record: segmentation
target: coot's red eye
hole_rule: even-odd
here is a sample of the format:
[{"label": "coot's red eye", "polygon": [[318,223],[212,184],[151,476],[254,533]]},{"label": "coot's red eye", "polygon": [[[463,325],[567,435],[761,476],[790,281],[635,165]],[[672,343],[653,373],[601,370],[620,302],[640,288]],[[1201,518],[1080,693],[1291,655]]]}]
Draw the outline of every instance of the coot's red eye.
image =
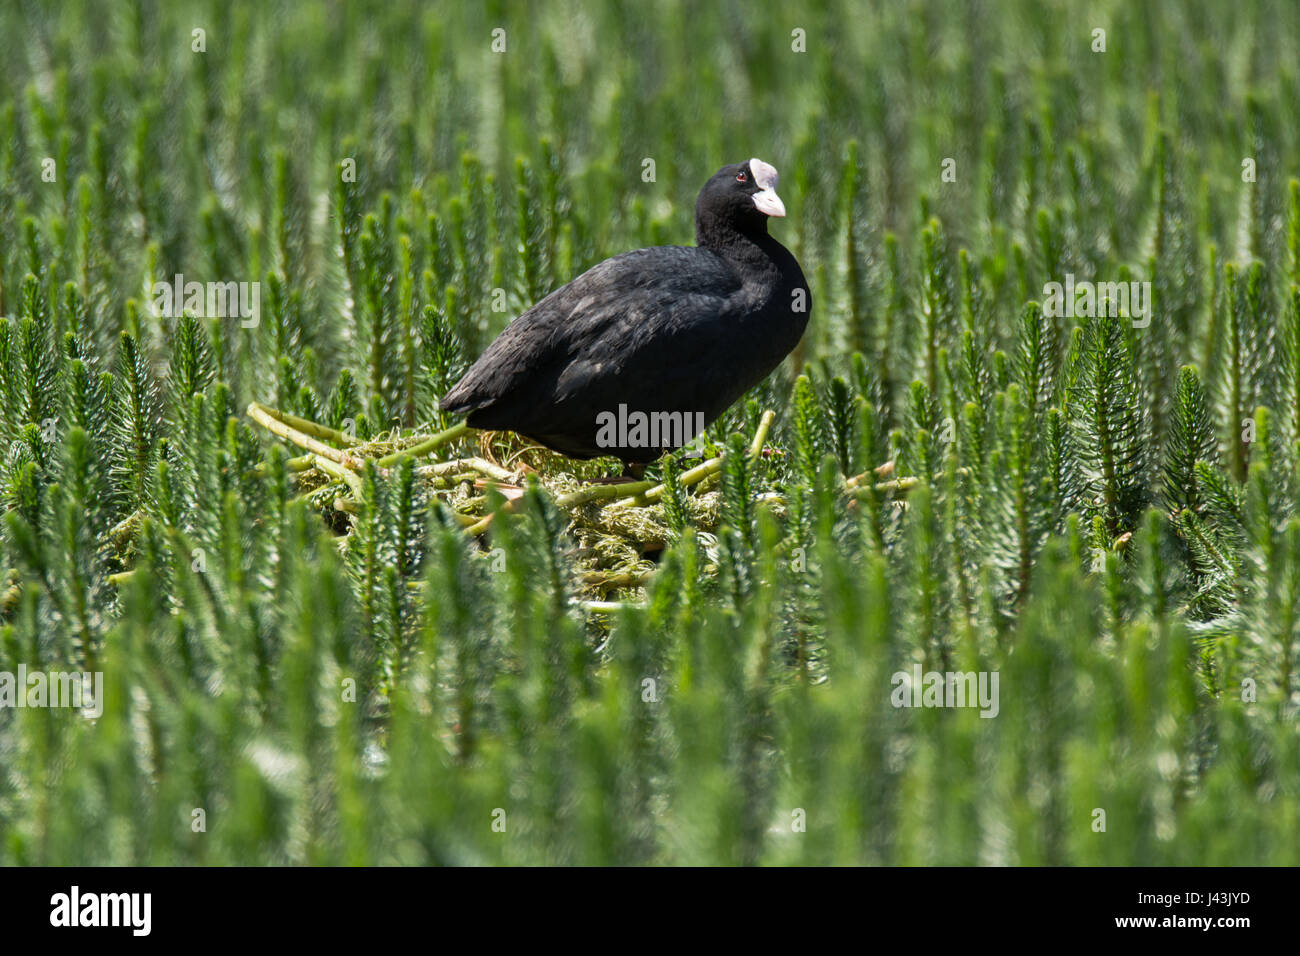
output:
[{"label": "coot's red eye", "polygon": [[743,171],[737,174],[736,181],[743,183],[747,181],[747,174]]}]

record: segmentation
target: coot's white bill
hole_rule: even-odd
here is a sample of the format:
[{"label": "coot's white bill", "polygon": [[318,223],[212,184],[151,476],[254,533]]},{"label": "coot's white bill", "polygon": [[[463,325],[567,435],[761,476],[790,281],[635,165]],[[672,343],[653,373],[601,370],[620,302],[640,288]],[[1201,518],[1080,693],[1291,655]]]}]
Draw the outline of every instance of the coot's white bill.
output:
[{"label": "coot's white bill", "polygon": [[786,212],[783,202],[773,189],[764,189],[753,195],[753,199],[756,207],[765,214],[772,217],[786,217]]},{"label": "coot's white bill", "polygon": [[757,158],[752,158],[749,164],[754,180],[760,191],[753,195],[753,200],[756,207],[765,214],[772,217],[785,217],[786,213],[783,202],[775,191],[779,177],[777,170],[771,165]]}]

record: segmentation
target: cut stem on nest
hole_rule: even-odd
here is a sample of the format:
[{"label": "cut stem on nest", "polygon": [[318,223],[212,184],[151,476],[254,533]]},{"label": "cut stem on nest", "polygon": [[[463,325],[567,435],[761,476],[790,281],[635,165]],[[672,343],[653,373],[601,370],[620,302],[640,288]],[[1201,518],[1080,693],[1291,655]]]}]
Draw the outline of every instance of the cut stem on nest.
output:
[{"label": "cut stem on nest", "polygon": [[318,469],[335,478],[343,481],[355,497],[362,496],[362,482],[359,476],[347,467],[337,462],[319,455],[314,455],[314,464]]},{"label": "cut stem on nest", "polygon": [[591,484],[557,498],[557,504],[562,507],[569,508],[595,501],[610,498],[632,497],[656,486],[651,480],[618,484]]},{"label": "cut stem on nest", "polygon": [[[609,506],[617,508],[646,505],[654,503],[661,499],[666,490],[664,484],[656,484],[646,489],[623,486],[612,486],[619,490],[618,499]],[[719,456],[704,462],[685,472],[679,477],[679,484],[683,487],[688,487],[699,483],[717,473],[721,468],[723,457]],[[749,449],[748,454],[751,461],[758,459],[775,417],[775,411],[769,410],[762,415]]]},{"label": "cut stem on nest", "polygon": [[[330,446],[275,416],[279,415],[257,402],[251,402],[247,409],[248,416],[273,433],[311,452],[319,458],[323,458],[358,471],[363,466],[357,458],[345,452]],[[316,426],[321,431],[333,431],[320,426]]]},{"label": "cut stem on nest", "polygon": [[494,480],[502,482],[512,482],[515,476],[508,470],[478,457],[462,459],[456,459],[424,466],[417,469],[417,474],[422,477],[446,477],[470,470]]},{"label": "cut stem on nest", "polygon": [[408,448],[390,454],[379,459],[375,462],[378,467],[390,467],[406,457],[421,457],[452,441],[469,433],[472,429],[466,423],[460,423]]}]

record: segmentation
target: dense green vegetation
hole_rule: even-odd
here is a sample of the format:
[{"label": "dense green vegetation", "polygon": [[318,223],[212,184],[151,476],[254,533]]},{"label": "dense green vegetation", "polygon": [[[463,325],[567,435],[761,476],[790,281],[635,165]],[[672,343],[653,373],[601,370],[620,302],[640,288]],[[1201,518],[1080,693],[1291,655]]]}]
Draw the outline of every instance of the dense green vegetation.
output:
[{"label": "dense green vegetation", "polygon": [[[104,713],[0,708],[0,863],[1297,863],[1300,829],[1300,191],[1300,27],[1291,2],[1066,2],[741,3],[237,4],[115,1],[5,4],[0,20],[0,670],[102,670]],[[777,165],[790,217],[772,230],[797,253],[814,291],[812,325],[797,354],[709,433],[723,461],[717,478],[689,487],[669,462],[664,502],[635,512],[664,530],[664,550],[637,555],[633,576],[593,595],[567,509],[551,485],[612,469],[523,452],[541,477],[479,536],[468,534],[445,482],[425,479],[428,462],[518,451],[466,435],[422,458],[310,471],[326,490],[303,497],[301,454],[249,420],[250,401],[319,424],[327,445],[396,449],[449,426],[435,400],[512,315],[593,263],[629,247],[691,241],[695,191],[719,165],[756,155]],[[891,675],[923,669],[998,673],[999,710],[894,708]],[[155,315],[149,282],[261,282],[260,321]],[[1150,315],[1051,316],[1044,285],[1077,281],[1151,283]],[[766,408],[777,414],[760,455],[745,454]]]}]

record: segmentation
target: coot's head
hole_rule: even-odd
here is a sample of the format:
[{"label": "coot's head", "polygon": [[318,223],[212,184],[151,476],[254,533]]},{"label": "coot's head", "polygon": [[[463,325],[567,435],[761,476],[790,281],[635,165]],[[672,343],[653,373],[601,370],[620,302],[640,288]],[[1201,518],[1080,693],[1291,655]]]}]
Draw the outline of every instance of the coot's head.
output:
[{"label": "coot's head", "polygon": [[709,240],[730,231],[750,234],[766,232],[768,217],[785,217],[785,207],[776,192],[778,173],[773,166],[756,158],[746,162],[725,166],[712,176],[700,192],[696,206],[697,240],[703,245],[709,244]]}]

